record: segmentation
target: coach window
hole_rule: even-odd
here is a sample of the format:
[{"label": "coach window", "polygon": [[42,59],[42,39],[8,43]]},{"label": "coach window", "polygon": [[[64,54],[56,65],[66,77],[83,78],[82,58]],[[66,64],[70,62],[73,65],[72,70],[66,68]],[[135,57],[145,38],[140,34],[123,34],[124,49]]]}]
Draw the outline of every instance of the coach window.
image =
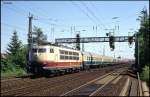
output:
[{"label": "coach window", "polygon": [[73,56],[73,60],[76,60],[76,58],[77,57]]},{"label": "coach window", "polygon": [[70,57],[68,58],[72,60],[72,56],[68,56]]},{"label": "coach window", "polygon": [[65,51],[65,54],[68,55],[68,53],[69,52]]},{"label": "coach window", "polygon": [[50,53],[54,53],[54,49],[50,49]]},{"label": "coach window", "polygon": [[73,51],[73,55],[76,55],[75,51],[74,53]]},{"label": "coach window", "polygon": [[69,55],[72,55],[72,52],[69,52]]},{"label": "coach window", "polygon": [[75,53],[75,55],[78,55],[78,53]]},{"label": "coach window", "polygon": [[62,55],[61,54],[60,59],[64,59],[64,56]]},{"label": "coach window", "polygon": [[46,49],[45,48],[42,48],[38,49],[38,52],[41,53],[45,53],[46,51]]},{"label": "coach window", "polygon": [[68,56],[65,56],[66,61],[68,58]]}]

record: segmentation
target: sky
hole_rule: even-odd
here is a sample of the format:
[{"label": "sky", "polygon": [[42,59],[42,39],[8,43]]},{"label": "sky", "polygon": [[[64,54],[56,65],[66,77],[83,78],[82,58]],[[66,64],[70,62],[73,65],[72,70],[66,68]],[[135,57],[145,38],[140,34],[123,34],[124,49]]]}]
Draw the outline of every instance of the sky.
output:
[{"label": "sky", "polygon": [[[16,30],[19,37],[19,40],[21,40],[23,44],[27,44],[28,22],[29,11],[32,15],[33,14],[34,19],[33,20],[33,26],[36,26],[41,28],[43,32],[47,35],[48,41],[53,42],[55,42],[55,38],[74,38],[77,33],[80,33],[81,38],[82,37],[99,37],[106,36],[106,32],[107,33],[113,30],[109,30],[112,29],[116,28],[114,32],[115,32],[115,36],[125,36],[132,35],[138,30],[140,26],[140,22],[136,20],[140,14],[140,12],[144,7],[145,6],[149,13],[149,2],[147,1],[1,1],[1,51],[3,54],[6,50],[7,46],[9,43],[13,33]],[[131,48],[129,47],[128,43],[115,43],[115,50],[113,51],[112,52],[109,46],[109,43],[87,43],[85,44],[84,45],[84,50],[87,51],[103,55],[115,57],[121,56],[121,58],[135,59],[134,58],[134,49],[135,47],[134,42]],[[63,44],[69,46],[74,46],[74,44]],[[112,18],[115,17],[119,17],[115,19]]]}]

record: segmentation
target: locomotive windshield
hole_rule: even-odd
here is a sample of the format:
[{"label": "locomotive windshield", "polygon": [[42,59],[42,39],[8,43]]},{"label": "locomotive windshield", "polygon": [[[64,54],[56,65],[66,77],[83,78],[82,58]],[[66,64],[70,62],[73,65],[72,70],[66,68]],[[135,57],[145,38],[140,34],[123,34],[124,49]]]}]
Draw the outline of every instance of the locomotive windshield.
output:
[{"label": "locomotive windshield", "polygon": [[36,49],[38,48],[33,48],[32,51],[34,53],[38,53],[36,52],[41,53],[42,53],[46,52],[46,48],[42,48]]},{"label": "locomotive windshield", "polygon": [[38,52],[37,51],[37,48],[33,48],[32,51],[34,53]]}]

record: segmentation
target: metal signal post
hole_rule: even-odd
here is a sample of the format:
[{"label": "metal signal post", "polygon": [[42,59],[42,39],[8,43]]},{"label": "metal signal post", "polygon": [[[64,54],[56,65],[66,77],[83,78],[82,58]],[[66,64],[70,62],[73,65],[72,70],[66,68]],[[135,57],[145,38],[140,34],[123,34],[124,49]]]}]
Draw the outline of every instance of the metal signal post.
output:
[{"label": "metal signal post", "polygon": [[28,64],[29,64],[31,57],[30,59],[31,55],[30,57],[30,53],[32,46],[32,24],[33,14],[32,16],[29,12],[29,22],[28,35],[28,59],[27,57]]}]

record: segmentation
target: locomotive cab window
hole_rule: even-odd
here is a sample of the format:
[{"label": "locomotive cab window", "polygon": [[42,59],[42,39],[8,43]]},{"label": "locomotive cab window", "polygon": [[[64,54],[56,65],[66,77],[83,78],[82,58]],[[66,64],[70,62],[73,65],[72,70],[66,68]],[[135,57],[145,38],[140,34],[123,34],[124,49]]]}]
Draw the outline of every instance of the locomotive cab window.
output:
[{"label": "locomotive cab window", "polygon": [[54,53],[54,49],[50,49],[50,53]]}]

